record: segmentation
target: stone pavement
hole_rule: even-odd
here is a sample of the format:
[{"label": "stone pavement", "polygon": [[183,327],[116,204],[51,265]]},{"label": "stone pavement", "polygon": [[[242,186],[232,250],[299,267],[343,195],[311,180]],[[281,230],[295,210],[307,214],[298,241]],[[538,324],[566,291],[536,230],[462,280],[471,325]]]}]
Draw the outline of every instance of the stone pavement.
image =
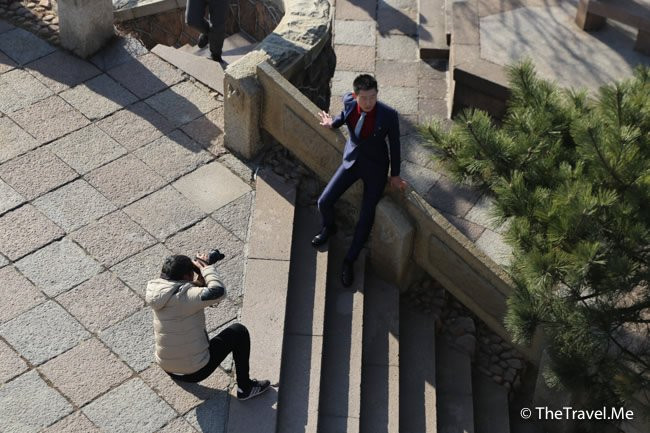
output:
[{"label": "stone pavement", "polygon": [[250,169],[222,148],[222,99],[130,40],[119,40],[89,61],[81,60],[0,19],[0,280],[0,424],[1,432],[223,432],[229,401],[228,392],[233,383],[230,360],[204,383],[182,387],[175,384],[153,362],[153,336],[151,310],[143,304],[146,281],[158,275],[163,258],[172,253],[191,254],[217,245],[228,257],[218,268],[228,289],[228,298],[206,312],[208,329],[211,335],[237,318],[240,310],[249,218],[254,197]]}]

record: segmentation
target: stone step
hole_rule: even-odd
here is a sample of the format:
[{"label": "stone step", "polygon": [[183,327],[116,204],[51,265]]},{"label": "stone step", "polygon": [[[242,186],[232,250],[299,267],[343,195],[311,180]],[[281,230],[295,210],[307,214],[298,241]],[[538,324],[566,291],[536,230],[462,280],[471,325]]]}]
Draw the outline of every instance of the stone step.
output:
[{"label": "stone step", "polygon": [[320,218],[316,209],[300,207],[296,210],[287,301],[287,313],[278,406],[278,432],[287,433],[316,433],[320,392],[321,367],[323,344],[323,331],[325,316],[325,303],[328,257],[327,249],[317,250],[312,247],[310,241],[320,228]]},{"label": "stone step", "polygon": [[439,336],[436,339],[436,372],[437,394],[436,398],[437,404],[437,433],[474,433],[474,416],[472,386],[472,377],[471,358],[466,354],[462,353],[452,346],[443,337]]},{"label": "stone step", "polygon": [[419,12],[418,40],[420,56],[421,59],[447,59],[449,56],[449,48],[446,23],[446,0],[421,0]]},{"label": "stone step", "polygon": [[[228,64],[232,63],[254,50],[257,46],[258,42],[248,35],[242,32],[239,32],[227,37],[224,41],[222,52],[222,59]],[[181,48],[182,51],[188,52],[197,56],[204,57],[210,59],[211,54],[208,45],[202,49],[195,46],[186,45]]]},{"label": "stone step", "polygon": [[365,250],[355,263],[355,280],[351,288],[344,288],[340,281],[342,259],[345,253],[345,248],[341,239],[336,236],[330,240],[330,257],[328,269],[323,350],[318,428],[318,433],[358,433],[361,407],[362,346],[363,332],[365,262]]},{"label": "stone step", "polygon": [[508,390],[504,387],[498,384],[481,372],[474,370],[472,379],[475,429],[475,433],[510,433]]},{"label": "stone step", "polygon": [[[273,385],[280,381],[281,362],[288,288],[296,190],[295,186],[287,183],[281,178],[270,171],[262,170],[257,174],[255,207],[253,213],[250,231],[249,250],[244,279],[244,294],[241,315],[241,322],[248,327],[251,337],[250,373],[253,377],[270,380]],[[260,397],[250,400],[241,402],[234,398],[230,399],[227,433],[276,433],[278,393],[277,388],[273,388]]]},{"label": "stone step", "polygon": [[401,392],[399,433],[437,433],[437,412],[436,401],[437,397],[436,374],[436,335],[435,324],[432,317],[414,311],[403,305],[400,312],[400,386]]},{"label": "stone step", "polygon": [[202,83],[223,95],[223,86],[224,72],[222,66],[217,62],[215,62],[208,58],[203,57],[199,57],[187,50],[178,49],[160,44],[157,44],[151,51],[169,63],[193,77]]},{"label": "stone step", "polygon": [[363,348],[362,367],[360,432],[365,433],[395,432],[399,431],[400,381],[400,348],[399,325],[400,321],[399,300],[399,288],[383,281],[372,272],[367,272],[365,278],[364,314],[363,325]]}]

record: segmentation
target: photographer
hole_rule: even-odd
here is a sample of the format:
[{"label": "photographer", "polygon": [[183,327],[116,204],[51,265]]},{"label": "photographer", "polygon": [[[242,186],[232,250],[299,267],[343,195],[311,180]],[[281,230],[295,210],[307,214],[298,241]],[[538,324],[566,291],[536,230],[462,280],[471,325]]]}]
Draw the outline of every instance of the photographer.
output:
[{"label": "photographer", "polygon": [[[249,373],[250,339],[248,331],[242,324],[233,324],[209,340],[205,327],[205,319],[204,308],[217,303],[225,294],[225,288],[218,278],[213,264],[224,257],[218,250],[213,250],[208,254],[197,255],[195,261],[184,255],[176,255],[167,257],[163,265],[160,278],[149,281],[146,291],[146,302],[153,309],[156,350],[156,361],[173,379],[186,382],[198,382],[208,378],[229,353],[233,353],[238,386],[237,399],[244,400],[257,396],[269,388],[269,381],[250,380]],[[193,280],[196,271],[197,281]]]}]

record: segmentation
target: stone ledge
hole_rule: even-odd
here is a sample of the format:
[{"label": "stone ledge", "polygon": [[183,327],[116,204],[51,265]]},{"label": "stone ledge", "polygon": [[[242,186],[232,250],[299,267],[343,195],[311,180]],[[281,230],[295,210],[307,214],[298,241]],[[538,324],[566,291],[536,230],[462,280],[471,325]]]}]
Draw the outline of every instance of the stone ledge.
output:
[{"label": "stone ledge", "polygon": [[175,9],[185,8],[187,0],[144,0],[140,1],[136,0],[127,1],[121,0],[117,0],[117,2],[114,1],[114,22],[117,23],[160,13]]}]

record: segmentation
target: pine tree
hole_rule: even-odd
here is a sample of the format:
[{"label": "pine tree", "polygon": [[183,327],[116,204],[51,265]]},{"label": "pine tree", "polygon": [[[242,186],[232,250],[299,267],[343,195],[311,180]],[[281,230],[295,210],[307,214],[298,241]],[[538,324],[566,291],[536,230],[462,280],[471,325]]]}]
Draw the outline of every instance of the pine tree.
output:
[{"label": "pine tree", "polygon": [[537,77],[532,64],[526,61],[508,69],[512,92],[505,117],[498,123],[483,111],[468,109],[458,116],[449,132],[444,132],[438,124],[423,126],[420,132],[438,151],[436,156],[456,179],[483,189],[495,198],[495,224],[510,222],[505,238],[514,250],[513,259],[508,269],[516,288],[508,302],[506,326],[517,343],[529,343],[537,327],[542,327],[547,337],[553,367],[547,382],[566,387],[594,406],[620,404],[636,393],[650,390],[650,290],[649,286],[650,228],[650,68],[639,67],[631,79],[601,88],[597,96],[590,96],[584,91],[568,91]]}]

